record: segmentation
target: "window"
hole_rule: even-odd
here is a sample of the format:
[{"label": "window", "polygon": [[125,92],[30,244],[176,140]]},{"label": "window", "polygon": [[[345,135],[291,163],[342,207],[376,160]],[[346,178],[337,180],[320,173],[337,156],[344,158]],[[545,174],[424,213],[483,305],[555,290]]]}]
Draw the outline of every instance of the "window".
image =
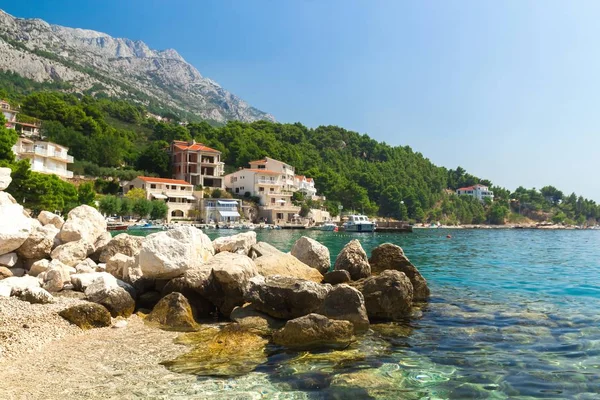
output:
[{"label": "window", "polygon": [[264,192],[264,190],[265,188],[263,187],[259,187],[259,192]]},{"label": "window", "polygon": [[277,219],[282,219],[284,218],[284,214],[282,213],[277,213]]},{"label": "window", "polygon": [[275,198],[271,198],[271,203],[274,204],[275,204]]},{"label": "window", "polygon": [[134,185],[130,185],[129,187],[129,191],[130,190],[134,189]]},{"label": "window", "polygon": [[151,184],[150,187],[152,189],[156,189],[156,184]]},{"label": "window", "polygon": [[270,188],[270,192],[273,193],[274,193],[274,188]]},{"label": "window", "polygon": [[240,191],[240,188],[235,188],[235,192],[237,195]]}]

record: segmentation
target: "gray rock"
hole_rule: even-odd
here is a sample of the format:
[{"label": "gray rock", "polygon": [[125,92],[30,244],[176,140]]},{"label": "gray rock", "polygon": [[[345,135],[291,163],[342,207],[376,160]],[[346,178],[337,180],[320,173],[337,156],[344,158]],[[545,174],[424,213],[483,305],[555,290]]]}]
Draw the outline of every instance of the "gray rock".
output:
[{"label": "gray rock", "polygon": [[329,249],[315,240],[304,236],[295,242],[291,250],[291,255],[295,257],[302,262],[307,265],[318,270],[322,275],[328,272],[331,266],[331,262]]},{"label": "gray rock", "polygon": [[252,231],[230,236],[224,236],[216,238],[212,243],[216,253],[225,252],[236,253],[240,254],[247,255],[250,250],[251,246],[256,245],[256,233]]},{"label": "gray rock", "polygon": [[317,314],[311,314],[288,321],[282,329],[273,333],[273,340],[276,344],[290,348],[306,350],[324,348],[332,348],[336,349],[348,347],[355,339],[353,333],[353,327],[352,323],[345,321],[331,320],[324,316]]},{"label": "gray rock", "polygon": [[13,268],[9,268],[13,276],[20,277],[21,277],[25,275],[27,271],[25,269],[18,267],[14,268],[13,266]]},{"label": "gray rock", "polygon": [[99,211],[94,208],[87,205],[81,205],[71,210],[68,214],[67,219],[61,228],[59,236],[63,243],[78,241],[83,241],[93,246],[100,235],[107,230],[107,225],[106,221]]},{"label": "gray rock", "polygon": [[48,257],[51,253],[54,246],[55,237],[59,234],[59,229],[52,225],[38,227],[33,230],[25,242],[17,250],[19,257],[26,259],[40,259]]},{"label": "gray rock", "polygon": [[18,257],[16,252],[12,252],[0,256],[0,266],[9,267],[9,268],[13,267],[17,264],[18,260]]},{"label": "gray rock", "polygon": [[114,287],[118,286],[117,279],[113,276],[105,272],[94,272],[88,273],[73,274],[70,278],[75,290],[81,291],[85,291],[87,287],[91,285],[95,282],[101,280],[105,286],[110,286]]},{"label": "gray rock", "polygon": [[234,308],[230,315],[230,319],[238,324],[243,328],[260,335],[267,336],[271,335],[274,331],[283,327],[286,321],[277,319],[258,311],[250,304],[246,304]]},{"label": "gray rock", "polygon": [[325,297],[318,311],[318,313],[335,320],[346,320],[353,324],[355,333],[365,333],[369,328],[369,321],[364,298],[360,291],[352,287],[345,284],[340,284],[332,288]]},{"label": "gray rock", "polygon": [[21,300],[26,301],[32,304],[46,304],[54,302],[54,298],[49,292],[42,288],[38,287],[29,287],[22,291],[19,297]]},{"label": "gray rock", "polygon": [[347,283],[351,281],[350,273],[345,270],[336,270],[328,272],[324,275],[323,279],[323,283],[327,283],[330,284],[335,285],[343,283]]},{"label": "gray rock", "polygon": [[73,267],[85,260],[94,250],[93,245],[83,239],[78,241],[70,241],[55,248],[51,254],[51,258],[58,260],[65,264]]},{"label": "gray rock", "polygon": [[374,320],[401,320],[405,318],[410,314],[413,297],[413,287],[409,279],[404,273],[393,270],[387,270],[378,275],[367,278],[352,284],[355,287],[363,294],[368,315],[371,322]]},{"label": "gray rock", "polygon": [[38,279],[28,275],[20,277],[11,276],[13,277],[8,277],[0,281],[0,287],[9,287],[13,296],[17,296],[24,290],[29,287],[40,287],[40,283]]},{"label": "gray rock", "polygon": [[50,269],[45,272],[43,288],[50,292],[58,292],[62,290],[64,286],[63,273],[58,269]]},{"label": "gray rock", "polygon": [[107,263],[110,258],[117,254],[122,254],[131,257],[135,257],[140,253],[144,237],[130,235],[126,233],[121,233],[110,240],[102,249],[98,260],[103,263]]},{"label": "gray rock", "polygon": [[255,259],[263,256],[283,253],[273,246],[265,242],[259,242],[256,244],[252,245],[248,255],[250,258]]},{"label": "gray rock", "polygon": [[95,281],[85,289],[85,294],[87,299],[92,302],[100,304],[107,308],[112,316],[116,318],[120,316],[127,318],[135,311],[135,299],[122,287],[113,285],[110,281],[106,281],[101,279]]},{"label": "gray rock", "polygon": [[62,227],[64,223],[64,219],[61,217],[55,214],[48,211],[41,211],[39,215],[38,216],[38,221],[44,226],[48,225],[52,225],[58,229],[60,230]]},{"label": "gray rock", "polygon": [[95,272],[97,267],[97,265],[92,259],[88,258],[87,258],[75,266],[76,273],[86,273]]},{"label": "gray rock", "polygon": [[33,276],[37,276],[41,274],[43,272],[47,271],[50,265],[50,260],[44,259],[34,262],[31,266],[31,267],[29,271],[29,275]]},{"label": "gray rock", "polygon": [[360,243],[356,238],[347,244],[342,250],[336,259],[334,269],[337,270],[345,270],[349,272],[352,280],[357,280],[371,276],[371,269],[368,261],[367,256]]},{"label": "gray rock", "polygon": [[254,260],[258,272],[265,277],[275,275],[289,276],[295,278],[309,280],[320,283],[322,281],[323,277],[317,269],[310,267],[291,255],[281,252],[269,254],[259,257]]}]

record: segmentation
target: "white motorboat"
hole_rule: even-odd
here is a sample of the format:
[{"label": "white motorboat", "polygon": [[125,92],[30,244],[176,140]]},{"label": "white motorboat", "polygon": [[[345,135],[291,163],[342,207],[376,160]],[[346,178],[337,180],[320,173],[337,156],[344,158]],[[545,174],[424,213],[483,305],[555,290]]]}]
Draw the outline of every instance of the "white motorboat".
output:
[{"label": "white motorboat", "polygon": [[343,224],[343,228],[348,232],[375,232],[375,223],[370,221],[367,216],[363,215],[349,215],[348,220]]},{"label": "white motorboat", "polygon": [[325,231],[335,231],[337,230],[337,226],[335,223],[327,222],[317,228],[318,230]]}]

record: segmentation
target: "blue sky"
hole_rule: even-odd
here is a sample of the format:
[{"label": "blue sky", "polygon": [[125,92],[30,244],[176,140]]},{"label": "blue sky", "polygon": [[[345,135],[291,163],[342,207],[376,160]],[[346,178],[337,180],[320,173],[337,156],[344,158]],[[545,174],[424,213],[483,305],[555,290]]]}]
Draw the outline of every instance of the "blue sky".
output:
[{"label": "blue sky", "polygon": [[0,1],[0,8],[18,17],[38,17],[55,24],[99,30],[114,36],[142,40],[155,49],[173,48],[208,77],[260,109],[272,113],[280,122],[301,122],[309,126],[336,124],[394,145],[409,145],[436,163],[450,168],[460,165],[472,173],[514,190],[519,185],[538,188],[550,184],[600,201],[600,182],[593,174],[600,170],[600,100],[600,25],[598,21],[600,3],[581,1],[431,1],[241,0],[131,0],[127,1],[37,0]]}]

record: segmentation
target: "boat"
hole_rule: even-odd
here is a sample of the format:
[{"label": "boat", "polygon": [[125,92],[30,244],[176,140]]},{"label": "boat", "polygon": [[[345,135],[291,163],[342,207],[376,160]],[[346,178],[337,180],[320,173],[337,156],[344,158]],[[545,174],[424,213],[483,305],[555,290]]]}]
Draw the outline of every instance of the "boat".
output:
[{"label": "boat", "polygon": [[349,215],[347,221],[343,225],[344,230],[348,232],[375,232],[375,223],[370,221],[367,216],[363,215]]},{"label": "boat", "polygon": [[147,230],[157,230],[155,231],[162,230],[167,230],[166,226],[149,223],[144,223],[146,224],[142,224],[132,225],[127,228],[128,231]]},{"label": "boat", "polygon": [[108,224],[107,226],[107,230],[110,231],[124,231],[128,229],[128,225],[122,224]]},{"label": "boat", "polygon": [[327,222],[317,228],[318,230],[323,231],[337,231],[338,226],[334,223],[330,222]]}]

